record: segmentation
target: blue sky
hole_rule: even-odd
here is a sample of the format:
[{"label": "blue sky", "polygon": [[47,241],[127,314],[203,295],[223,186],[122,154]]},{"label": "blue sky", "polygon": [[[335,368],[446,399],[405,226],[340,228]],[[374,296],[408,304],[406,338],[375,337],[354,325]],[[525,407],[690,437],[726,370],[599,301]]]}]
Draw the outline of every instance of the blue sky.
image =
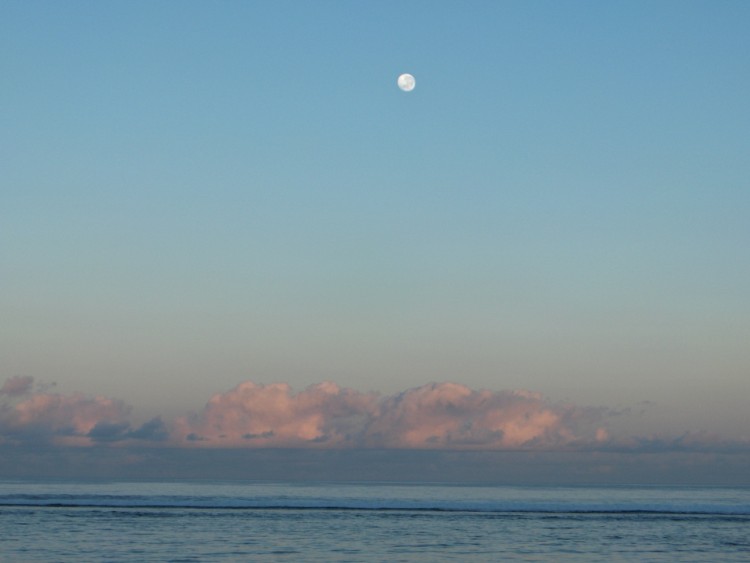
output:
[{"label": "blue sky", "polygon": [[[480,390],[530,389],[554,400],[648,411],[620,422],[624,433],[711,431],[733,439],[748,438],[747,398],[750,394],[750,134],[750,4],[743,2],[116,2],[6,2],[0,6],[0,153],[0,379],[23,376],[57,384],[56,390],[118,397],[146,416],[200,408],[209,397],[245,381],[290,383],[296,389],[326,380],[363,391],[392,393],[436,381],[452,381]],[[414,74],[418,85],[412,93],[399,92],[395,80],[402,71]]]}]

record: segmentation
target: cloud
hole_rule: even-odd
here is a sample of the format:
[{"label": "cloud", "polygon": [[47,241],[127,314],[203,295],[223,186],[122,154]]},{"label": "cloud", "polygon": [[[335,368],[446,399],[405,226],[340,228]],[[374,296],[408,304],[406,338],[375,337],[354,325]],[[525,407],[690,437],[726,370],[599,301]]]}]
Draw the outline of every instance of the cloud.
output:
[{"label": "cloud", "polygon": [[165,424],[160,417],[155,417],[136,429],[131,429],[130,422],[125,422],[115,423],[104,421],[98,423],[85,435],[94,442],[99,443],[106,443],[121,442],[127,440],[136,440],[158,442],[166,441],[169,437],[169,433]]},{"label": "cloud", "polygon": [[32,388],[34,379],[30,376],[15,376],[6,380],[2,387],[0,387],[0,396],[18,397],[30,393]]},{"label": "cloud", "polygon": [[87,397],[79,394],[69,395],[38,393],[29,396],[4,411],[0,424],[3,435],[7,438],[24,441],[47,441],[59,444],[84,445],[90,441],[87,436],[94,428],[101,424],[123,424],[130,409],[120,401],[101,397]]},{"label": "cloud", "polygon": [[177,419],[175,423],[175,435],[181,443],[196,445],[247,447],[297,447],[301,446],[336,447],[356,444],[363,429],[375,412],[377,405],[377,396],[341,388],[330,382],[319,383],[295,394],[287,384],[279,383],[264,385],[247,381],[225,393],[214,395],[200,414]]},{"label": "cloud", "polygon": [[723,454],[750,453],[748,441],[726,441],[713,434],[688,432],[676,437],[650,436],[621,437],[609,427],[612,419],[627,415],[627,411],[552,402],[539,393],[523,390],[476,390],[457,383],[432,383],[387,396],[344,388],[327,381],[296,392],[286,383],[261,384],[247,381],[226,392],[213,395],[201,411],[166,422],[158,416],[137,427],[131,420],[131,407],[118,399],[96,396],[52,393],[29,377],[13,377],[0,386],[0,445],[100,446],[161,444],[179,448],[277,449],[281,448],[394,450],[557,451],[596,452],[618,454],[686,453],[697,452]]},{"label": "cloud", "polygon": [[456,383],[442,383],[422,386],[386,399],[382,402],[379,415],[369,428],[368,437],[373,443],[387,447],[412,448],[487,448],[492,449],[543,446],[557,446],[571,442],[577,437],[567,423],[566,409],[549,404],[540,395],[525,391],[513,391],[493,392],[485,390],[477,391]]},{"label": "cloud", "polygon": [[157,418],[132,431],[129,423],[130,407],[119,400],[99,396],[91,397],[80,394],[65,395],[56,393],[38,392],[32,393],[33,377],[14,377],[6,381],[2,388],[2,394],[16,402],[4,402],[0,408],[0,442],[19,443],[46,443],[58,445],[89,445],[99,442],[112,442],[130,439],[146,440],[167,439],[166,427],[161,419]]},{"label": "cloud", "polygon": [[201,413],[178,419],[175,425],[175,438],[184,445],[226,447],[348,447],[423,449],[493,449],[557,447],[583,440],[593,440],[606,434],[605,429],[592,427],[583,432],[584,420],[590,425],[600,417],[599,412],[551,404],[540,395],[526,391],[477,391],[456,383],[433,383],[384,398],[374,394],[365,394],[327,382],[312,386],[296,394],[285,384],[264,385],[246,382],[225,393],[214,395]]}]

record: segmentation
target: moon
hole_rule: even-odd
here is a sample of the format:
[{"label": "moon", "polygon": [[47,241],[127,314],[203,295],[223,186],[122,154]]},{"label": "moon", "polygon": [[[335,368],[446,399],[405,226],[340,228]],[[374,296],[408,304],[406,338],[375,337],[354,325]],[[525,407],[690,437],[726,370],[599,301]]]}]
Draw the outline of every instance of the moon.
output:
[{"label": "moon", "polygon": [[403,91],[408,92],[412,91],[415,87],[416,83],[414,76],[408,73],[404,73],[399,76],[397,82],[398,87]]}]

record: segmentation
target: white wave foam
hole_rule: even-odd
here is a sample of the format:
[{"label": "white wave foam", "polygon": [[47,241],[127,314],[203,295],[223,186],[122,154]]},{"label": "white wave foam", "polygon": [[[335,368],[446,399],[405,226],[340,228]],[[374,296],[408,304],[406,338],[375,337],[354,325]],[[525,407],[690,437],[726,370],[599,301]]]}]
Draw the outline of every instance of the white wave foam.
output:
[{"label": "white wave foam", "polygon": [[86,507],[128,509],[156,508],[193,509],[240,509],[273,510],[292,509],[387,511],[437,511],[492,513],[594,513],[617,514],[638,513],[704,515],[750,515],[750,504],[665,502],[555,502],[504,500],[474,500],[464,501],[456,500],[350,498],[268,497],[259,498],[243,497],[130,495],[39,495],[19,494],[0,496],[0,506],[73,507]]}]

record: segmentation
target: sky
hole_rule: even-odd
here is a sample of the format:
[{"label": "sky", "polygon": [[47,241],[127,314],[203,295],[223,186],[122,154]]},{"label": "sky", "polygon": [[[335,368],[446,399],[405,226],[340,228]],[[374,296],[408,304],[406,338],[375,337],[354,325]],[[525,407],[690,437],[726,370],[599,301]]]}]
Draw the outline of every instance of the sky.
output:
[{"label": "sky", "polygon": [[[11,457],[38,448],[311,449],[422,451],[582,451],[635,456],[647,452],[750,453],[750,105],[750,4],[741,1],[579,2],[290,2],[58,2],[5,0],[0,8],[0,446]],[[405,71],[417,78],[413,92],[399,91],[395,79]]]}]

